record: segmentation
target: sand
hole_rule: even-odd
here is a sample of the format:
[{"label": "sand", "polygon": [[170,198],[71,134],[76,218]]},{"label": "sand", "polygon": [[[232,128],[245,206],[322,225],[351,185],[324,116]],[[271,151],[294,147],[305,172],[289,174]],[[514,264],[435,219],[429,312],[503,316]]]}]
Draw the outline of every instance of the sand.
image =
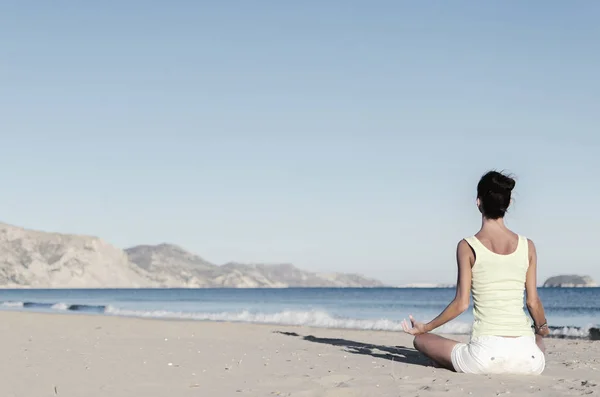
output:
[{"label": "sand", "polygon": [[540,376],[478,376],[459,374],[429,366],[428,362],[411,348],[413,339],[404,333],[377,332],[227,323],[164,321],[97,316],[44,314],[1,312],[0,316],[1,364],[0,396],[73,396],[82,397],[105,396],[288,396],[301,397],[318,396],[339,397],[362,396],[486,396],[509,395],[565,396],[600,395],[600,341],[547,339],[548,354],[546,371]]}]

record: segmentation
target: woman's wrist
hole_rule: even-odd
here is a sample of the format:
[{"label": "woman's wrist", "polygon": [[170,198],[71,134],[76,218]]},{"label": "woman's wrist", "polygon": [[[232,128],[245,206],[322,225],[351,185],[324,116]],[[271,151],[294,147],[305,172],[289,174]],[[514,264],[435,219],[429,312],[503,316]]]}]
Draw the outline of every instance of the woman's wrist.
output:
[{"label": "woman's wrist", "polygon": [[548,329],[548,325],[546,320],[545,318],[543,324],[537,325],[534,323],[533,327],[535,331],[535,333],[539,333],[540,331]]}]

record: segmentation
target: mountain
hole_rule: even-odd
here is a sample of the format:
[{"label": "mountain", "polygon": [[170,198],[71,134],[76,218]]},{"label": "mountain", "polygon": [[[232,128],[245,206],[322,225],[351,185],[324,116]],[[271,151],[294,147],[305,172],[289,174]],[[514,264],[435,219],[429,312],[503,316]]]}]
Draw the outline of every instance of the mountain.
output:
[{"label": "mountain", "polygon": [[545,281],[543,285],[545,287],[596,287],[597,285],[592,278],[588,276],[572,275],[560,275],[549,278]]},{"label": "mountain", "polygon": [[141,268],[130,262],[125,252],[95,237],[38,232],[0,223],[0,286],[10,288],[24,287],[41,288],[53,287],[72,288],[118,287],[139,287],[156,285]]},{"label": "mountain", "polygon": [[153,280],[157,282],[164,287],[189,287],[194,288],[209,287],[213,287],[214,283],[210,280],[219,273],[219,267],[206,261],[200,257],[190,253],[175,245],[164,244],[154,246],[148,245],[142,245],[126,249],[125,253],[128,257],[130,262],[143,270],[152,276]]},{"label": "mountain", "polygon": [[261,264],[250,265],[235,263],[228,263],[220,268],[225,271],[225,275],[217,277],[217,282],[223,282],[222,286],[230,286],[229,283],[236,278],[231,275],[244,275],[243,279],[236,283],[245,283],[249,286],[268,287],[378,287],[384,285],[376,280],[366,278],[360,275],[353,274],[331,273],[316,273],[304,271],[297,268],[290,264],[267,265]]},{"label": "mountain", "polygon": [[352,274],[328,273],[316,273],[301,270],[290,264],[244,264],[232,262],[219,266],[206,261],[200,257],[190,253],[177,246],[168,244],[161,244],[153,246],[146,245],[129,248],[125,250],[131,262],[151,273],[162,285],[172,287],[178,286],[197,287],[264,288],[307,287],[371,287],[382,286],[381,282]]},{"label": "mountain", "polygon": [[113,246],[97,237],[41,232],[0,223],[0,287],[7,288],[128,288],[181,287],[194,288],[213,287],[246,288],[263,287],[267,288],[302,287],[375,287],[384,285],[378,281],[353,274],[309,272],[301,270],[290,264],[267,265],[230,263],[220,266],[211,263],[175,245],[167,244],[138,246],[123,250]]}]

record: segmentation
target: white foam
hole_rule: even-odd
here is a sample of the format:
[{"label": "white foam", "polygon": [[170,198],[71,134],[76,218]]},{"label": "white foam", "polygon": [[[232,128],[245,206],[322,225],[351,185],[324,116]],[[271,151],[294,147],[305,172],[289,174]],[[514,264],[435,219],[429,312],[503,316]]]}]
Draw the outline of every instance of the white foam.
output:
[{"label": "white foam", "polygon": [[16,301],[18,302],[3,302],[2,305],[4,307],[8,307],[21,308],[24,306],[24,302],[20,302]]},{"label": "white foam", "polygon": [[550,330],[550,336],[561,337],[586,338],[589,337],[592,326],[588,325],[589,326],[579,328],[577,327],[572,327],[566,326],[561,328],[555,329]]},{"label": "white foam", "polygon": [[[398,332],[402,331],[402,326],[400,321],[385,319],[355,319],[335,317],[324,311],[285,311],[274,313],[254,313],[247,311],[210,313],[198,312],[150,311],[128,310],[109,306],[105,310],[106,314],[119,316],[170,319],[182,319],[208,321],[236,322],[304,326],[326,328],[338,328],[364,330],[394,331]],[[459,334],[463,335],[470,334],[472,327],[471,323],[455,321],[447,324],[435,330],[434,333],[445,334]],[[578,328],[574,327],[567,327],[551,330],[551,336],[558,337],[588,338],[591,326]]]},{"label": "white foam", "polygon": [[472,323],[458,322],[450,322],[440,327],[434,331],[434,333],[447,334],[470,334],[472,327]]},{"label": "white foam", "polygon": [[[273,313],[243,311],[231,312],[187,312],[160,310],[145,311],[123,309],[108,305],[104,311],[107,315],[164,319],[180,319],[208,321],[255,323],[281,325],[304,326],[326,328],[391,331],[398,332],[402,331],[401,321],[383,318],[377,319],[357,319],[336,317],[324,311],[319,310],[305,311],[295,311],[289,310]],[[580,338],[589,338],[591,328],[597,328],[597,325],[590,325],[583,327],[566,326],[549,330],[552,337]],[[435,330],[434,333],[447,334],[470,334],[472,323],[453,321]],[[0,307],[19,309],[24,308],[24,302],[7,301],[1,303]],[[68,311],[71,306],[66,303],[61,302],[50,306],[54,311]]]},{"label": "white foam", "polygon": [[[248,311],[232,312],[208,313],[197,312],[147,311],[127,310],[109,306],[104,310],[107,314],[120,316],[169,319],[184,319],[210,321],[239,322],[304,326],[327,328],[339,328],[365,330],[398,331],[402,331],[401,322],[387,319],[362,319],[336,318],[323,311],[285,311],[274,313],[253,313]],[[438,332],[451,333],[469,333],[471,328],[470,324],[462,323],[452,323],[440,328]]]},{"label": "white foam", "polygon": [[60,302],[53,305],[52,305],[51,309],[56,310],[62,311],[66,311],[69,310],[70,305],[69,304]]}]

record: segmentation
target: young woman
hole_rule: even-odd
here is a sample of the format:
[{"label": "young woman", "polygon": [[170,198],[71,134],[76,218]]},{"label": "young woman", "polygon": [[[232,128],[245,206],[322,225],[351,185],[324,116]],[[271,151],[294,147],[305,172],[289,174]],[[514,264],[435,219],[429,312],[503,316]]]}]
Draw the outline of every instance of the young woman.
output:
[{"label": "young woman", "polygon": [[[492,170],[483,176],[477,185],[477,205],[482,215],[482,226],[478,233],[460,241],[457,248],[458,278],[455,298],[440,315],[428,323],[420,323],[410,316],[411,326],[404,320],[403,325],[404,331],[415,336],[414,343],[415,348],[443,367],[460,372],[476,374],[506,373],[521,374],[541,374],[545,367],[544,346],[542,337],[549,334],[542,303],[537,293],[536,280],[537,257],[534,242],[507,229],[503,220],[511,201],[511,193],[515,185],[513,178]],[[465,344],[433,334],[429,332],[452,320],[468,309],[472,292],[474,306],[473,310],[474,320],[470,342]],[[525,290],[527,308],[533,320],[533,324],[524,311],[523,304]]]}]

